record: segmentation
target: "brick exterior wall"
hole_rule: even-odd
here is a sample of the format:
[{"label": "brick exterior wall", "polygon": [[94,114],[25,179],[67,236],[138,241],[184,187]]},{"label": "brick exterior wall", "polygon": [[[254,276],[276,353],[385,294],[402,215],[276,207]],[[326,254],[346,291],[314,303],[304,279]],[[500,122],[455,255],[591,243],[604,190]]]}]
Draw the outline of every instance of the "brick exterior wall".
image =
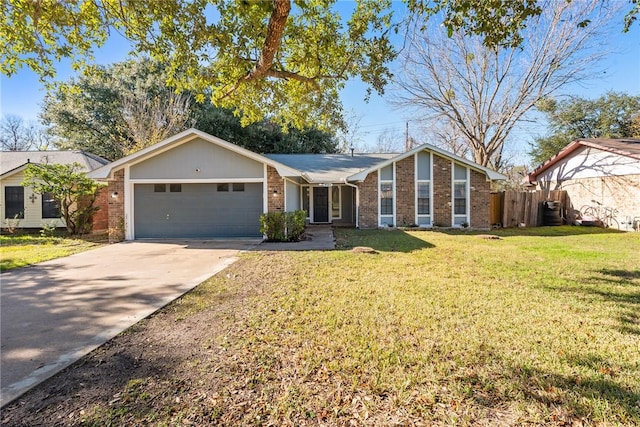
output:
[{"label": "brick exterior wall", "polygon": [[285,211],[285,205],[284,207],[285,200],[284,195],[285,181],[278,173],[276,169],[270,166],[267,166],[267,180],[268,192],[265,197],[268,197],[267,203],[269,212]]},{"label": "brick exterior wall", "polygon": [[92,231],[95,233],[102,232],[108,230],[109,226],[108,217],[109,219],[109,201],[110,195],[108,187],[104,187],[99,190],[97,198],[94,205],[100,208],[93,216],[92,221]]},{"label": "brick exterior wall", "polygon": [[[114,173],[114,178],[109,180],[107,190],[108,196],[108,221],[109,241],[112,243],[123,241],[125,237],[125,223],[124,200],[125,195],[124,190],[124,170],[119,170]],[[114,192],[118,193],[117,197],[110,197]]]},{"label": "brick exterior wall", "polygon": [[452,161],[435,154],[433,156],[433,180],[432,184],[433,188],[433,222],[434,226],[447,227],[452,227]]},{"label": "brick exterior wall", "polygon": [[359,227],[362,229],[367,229],[378,228],[378,172],[374,171],[368,175],[366,179],[362,182],[357,184],[358,188],[360,201],[359,218]]},{"label": "brick exterior wall", "polygon": [[415,156],[410,156],[397,162],[396,163],[396,207],[397,211],[396,216],[396,226],[408,226],[415,223]]},{"label": "brick exterior wall", "polygon": [[489,218],[490,214],[490,194],[491,192],[490,183],[487,179],[485,174],[471,169],[470,184],[470,226],[474,228],[486,229],[490,229],[490,222]]}]

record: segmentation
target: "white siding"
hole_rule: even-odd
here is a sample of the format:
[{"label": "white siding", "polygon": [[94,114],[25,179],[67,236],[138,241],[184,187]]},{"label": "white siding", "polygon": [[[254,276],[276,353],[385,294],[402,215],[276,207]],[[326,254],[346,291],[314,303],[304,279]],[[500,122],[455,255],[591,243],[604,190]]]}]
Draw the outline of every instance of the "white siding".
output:
[{"label": "white siding", "polygon": [[640,174],[640,161],[624,156],[590,147],[581,147],[574,152],[571,156],[562,160],[538,177],[539,182],[545,182],[562,180],[631,175],[635,175]]},{"label": "white siding", "polygon": [[[61,219],[42,219],[42,202],[41,195],[34,192],[32,188],[26,187],[24,191],[24,219],[20,219],[18,223],[18,228],[41,228],[43,224],[50,225],[54,225],[57,227],[65,227],[65,222]],[[2,227],[6,227],[9,219],[5,218],[5,186],[21,186],[23,176],[23,172],[18,172],[1,180],[0,209],[0,213],[2,220]]]}]

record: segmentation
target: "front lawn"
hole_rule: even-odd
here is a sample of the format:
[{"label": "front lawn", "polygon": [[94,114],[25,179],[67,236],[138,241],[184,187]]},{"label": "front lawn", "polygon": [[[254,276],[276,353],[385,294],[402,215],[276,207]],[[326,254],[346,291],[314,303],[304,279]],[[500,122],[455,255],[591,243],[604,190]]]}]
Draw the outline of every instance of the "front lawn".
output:
[{"label": "front lawn", "polygon": [[[63,424],[110,425],[516,425],[640,425],[640,233],[620,233],[564,227],[494,232],[503,239],[488,239],[466,232],[336,230],[339,250],[326,252],[256,252],[245,255],[239,262],[117,338],[3,411],[3,421],[19,420],[26,424],[61,418]],[[378,254],[351,252],[352,246],[371,246]]]},{"label": "front lawn", "polygon": [[96,247],[101,244],[99,242],[83,239],[60,237],[45,237],[33,235],[0,235],[0,271],[6,271],[12,269],[29,265],[48,260],[66,256]]}]

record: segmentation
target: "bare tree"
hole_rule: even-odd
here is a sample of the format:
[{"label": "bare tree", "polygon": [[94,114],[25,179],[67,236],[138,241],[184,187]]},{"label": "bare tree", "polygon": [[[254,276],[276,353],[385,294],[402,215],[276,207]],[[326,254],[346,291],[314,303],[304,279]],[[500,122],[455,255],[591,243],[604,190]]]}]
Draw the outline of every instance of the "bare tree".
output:
[{"label": "bare tree", "polygon": [[55,140],[45,127],[38,122],[34,121],[25,122],[22,117],[15,115],[5,115],[0,120],[0,146],[3,151],[27,151],[32,149],[41,150],[46,150],[52,148],[55,144]]},{"label": "bare tree", "polygon": [[135,145],[131,148],[123,147],[125,153],[135,152],[158,142],[189,127],[190,115],[190,97],[185,94],[178,94],[170,88],[165,88],[166,93],[161,96],[130,94],[123,98],[123,116]]},{"label": "bare tree", "polygon": [[367,145],[363,148],[365,152],[380,153],[400,153],[405,151],[405,135],[398,129],[391,128],[385,130],[379,134],[376,140],[376,143]]},{"label": "bare tree", "polygon": [[446,131],[442,136],[456,147],[455,151],[464,150],[458,145],[463,141],[473,161],[497,169],[502,168],[504,146],[510,133],[526,112],[532,109],[538,100],[553,93],[569,84],[585,80],[595,75],[594,67],[608,52],[603,48],[605,31],[616,12],[614,5],[595,0],[571,2],[549,0],[542,5],[543,11],[541,15],[532,19],[523,31],[524,42],[520,47],[512,48],[501,47],[491,48],[484,45],[482,39],[457,32],[449,39],[443,27],[431,26],[425,33],[417,32],[410,36],[407,48],[402,55],[403,71],[395,82],[399,88],[396,105],[412,109],[429,118],[432,128]]},{"label": "bare tree", "polygon": [[0,142],[3,151],[28,151],[32,146],[33,142],[31,132],[28,126],[20,116],[14,115],[4,115],[0,121]]}]

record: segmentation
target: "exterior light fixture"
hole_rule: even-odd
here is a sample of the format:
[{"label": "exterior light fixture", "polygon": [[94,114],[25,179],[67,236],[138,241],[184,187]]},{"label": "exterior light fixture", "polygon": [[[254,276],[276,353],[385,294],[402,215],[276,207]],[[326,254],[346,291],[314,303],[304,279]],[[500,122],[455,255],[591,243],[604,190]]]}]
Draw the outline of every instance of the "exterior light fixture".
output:
[{"label": "exterior light fixture", "polygon": [[111,197],[115,199],[116,198],[118,197],[118,193],[119,192],[115,191],[111,193]]}]

